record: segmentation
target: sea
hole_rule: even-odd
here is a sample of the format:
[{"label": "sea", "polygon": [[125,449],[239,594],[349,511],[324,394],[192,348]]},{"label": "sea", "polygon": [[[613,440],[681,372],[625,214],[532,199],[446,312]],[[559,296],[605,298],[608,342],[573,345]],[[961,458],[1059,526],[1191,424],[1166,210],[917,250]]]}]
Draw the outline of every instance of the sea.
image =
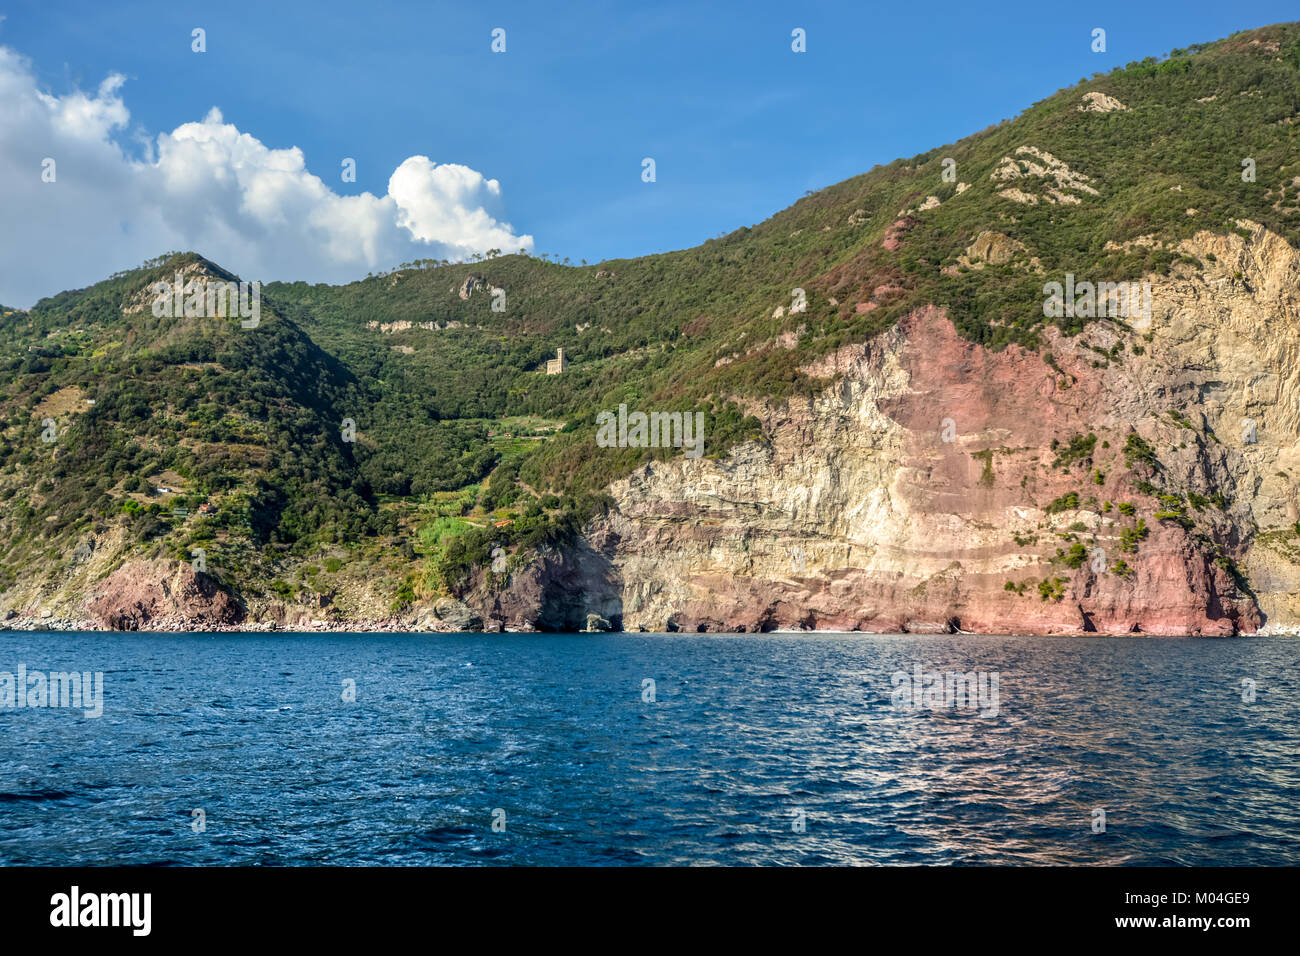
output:
[{"label": "sea", "polygon": [[[105,633],[0,631],[0,865],[532,866],[711,865],[1300,865],[1300,637],[1197,638],[827,634],[571,634]],[[85,678],[83,700],[62,695],[73,672]]]}]

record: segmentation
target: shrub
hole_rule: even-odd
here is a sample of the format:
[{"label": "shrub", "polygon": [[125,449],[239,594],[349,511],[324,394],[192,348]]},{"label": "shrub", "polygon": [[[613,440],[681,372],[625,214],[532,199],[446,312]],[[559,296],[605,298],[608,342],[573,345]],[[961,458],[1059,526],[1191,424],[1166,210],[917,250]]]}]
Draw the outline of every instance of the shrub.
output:
[{"label": "shrub", "polygon": [[1056,577],[1051,579],[1045,579],[1039,583],[1038,588],[1040,596],[1040,600],[1045,601],[1051,600],[1059,602],[1065,596],[1065,586],[1068,582],[1065,578]]},{"label": "shrub", "polygon": [[1127,553],[1136,552],[1140,541],[1145,540],[1149,533],[1144,519],[1139,519],[1135,527],[1126,528],[1121,531],[1121,551]]},{"label": "shrub", "polygon": [[1085,436],[1080,434],[1072,437],[1067,445],[1058,452],[1053,463],[1053,467],[1068,467],[1076,462],[1091,461],[1091,457],[1097,442],[1097,435],[1089,433]]},{"label": "shrub", "polygon": [[1129,433],[1123,452],[1126,464],[1131,469],[1137,462],[1153,468],[1158,467],[1159,463],[1152,446],[1135,433]]},{"label": "shrub", "polygon": [[1053,514],[1076,509],[1079,504],[1079,497],[1077,493],[1072,491],[1055,499],[1046,506],[1044,510],[1048,514]]},{"label": "shrub", "polygon": [[1079,569],[1087,559],[1087,549],[1082,543],[1076,542],[1071,547],[1068,553],[1064,553],[1063,561],[1066,566],[1072,569]]}]

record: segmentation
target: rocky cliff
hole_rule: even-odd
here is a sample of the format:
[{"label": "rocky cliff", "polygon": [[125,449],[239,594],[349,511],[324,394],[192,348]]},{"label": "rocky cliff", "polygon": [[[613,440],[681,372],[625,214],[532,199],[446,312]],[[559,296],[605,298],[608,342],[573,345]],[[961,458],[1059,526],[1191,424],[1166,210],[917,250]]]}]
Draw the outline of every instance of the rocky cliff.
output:
[{"label": "rocky cliff", "polygon": [[[595,613],[626,630],[732,632],[810,629],[882,632],[1233,634],[1300,624],[1300,252],[1252,221],[1235,234],[1200,232],[1175,247],[1185,260],[1168,276],[1153,276],[1150,319],[1099,320],[1073,338],[1049,328],[1046,348],[991,351],[960,336],[941,307],[924,307],[868,341],[843,347],[802,369],[827,384],[813,397],[748,403],[765,434],[720,456],[649,463],[607,487],[614,505],[570,543],[522,554],[506,574],[480,569],[458,595],[387,616],[377,595],[367,596],[352,610],[255,601],[248,618],[289,627],[348,626],[363,621],[401,629],[577,630]],[[248,611],[181,562],[133,561],[101,580],[79,610],[102,627],[238,626]]]},{"label": "rocky cliff", "polygon": [[[922,308],[870,342],[844,347],[805,371],[833,382],[814,399],[752,405],[770,440],[747,443],[723,458],[652,463],[610,487],[616,506],[592,525],[567,559],[544,555],[502,587],[480,581],[467,598],[486,619],[513,628],[571,626],[589,609],[629,629],[711,631],[794,629],[1067,633],[1232,634],[1299,622],[1300,574],[1296,479],[1300,472],[1300,298],[1300,255],[1283,240],[1251,222],[1248,237],[1200,232],[1177,249],[1190,260],[1169,277],[1151,277],[1154,299],[1150,320],[1100,321],[1074,339],[1053,331],[1045,354],[1013,346],[993,353],[960,337],[941,308]],[[1154,454],[1124,454],[1137,435]],[[1061,463],[1073,440],[1088,453]]]}]

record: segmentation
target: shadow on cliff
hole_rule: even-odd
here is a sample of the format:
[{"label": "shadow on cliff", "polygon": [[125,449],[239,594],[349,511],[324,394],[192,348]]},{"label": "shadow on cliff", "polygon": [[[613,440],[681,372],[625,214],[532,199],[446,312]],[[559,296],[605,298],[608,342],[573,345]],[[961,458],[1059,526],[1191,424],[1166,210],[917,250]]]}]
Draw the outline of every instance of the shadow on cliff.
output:
[{"label": "shadow on cliff", "polygon": [[538,629],[548,631],[572,631],[586,628],[589,614],[596,614],[606,619],[615,632],[623,629],[622,578],[608,557],[584,539],[580,539],[565,552],[563,566],[556,575],[547,578],[543,587],[537,621]]},{"label": "shadow on cliff", "polygon": [[462,601],[480,615],[488,629],[536,630],[550,632],[571,632],[585,629],[592,614],[605,619],[613,630],[622,630],[623,622],[622,580],[608,556],[584,539],[579,539],[561,548],[541,548],[526,566],[514,569],[503,582],[481,569]]}]

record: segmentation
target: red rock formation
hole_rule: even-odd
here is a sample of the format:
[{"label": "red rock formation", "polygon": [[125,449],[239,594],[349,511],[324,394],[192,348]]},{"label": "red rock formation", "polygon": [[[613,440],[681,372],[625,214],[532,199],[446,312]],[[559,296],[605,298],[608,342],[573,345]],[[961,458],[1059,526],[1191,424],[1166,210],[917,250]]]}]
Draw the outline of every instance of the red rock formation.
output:
[{"label": "red rock formation", "polygon": [[233,624],[243,619],[242,609],[213,579],[194,570],[189,564],[173,560],[131,561],[112,573],[97,586],[87,608],[101,625],[117,630],[134,630],[167,624],[183,628],[191,624]]},{"label": "red rock formation", "polygon": [[[506,584],[482,577],[464,599],[486,618],[510,627],[569,628],[591,611],[627,629],[702,631],[826,630],[892,632],[1231,634],[1256,630],[1262,620],[1252,597],[1239,591],[1209,531],[1232,544],[1227,517],[1197,515],[1195,526],[1156,517],[1162,503],[1137,489],[1142,481],[1205,488],[1226,480],[1223,450],[1169,452],[1167,471],[1123,460],[1123,444],[1137,425],[1164,451],[1171,439],[1142,404],[1146,373],[1140,362],[1094,368],[1095,353],[1077,344],[1054,341],[1052,358],[1014,346],[995,352],[962,338],[941,310],[928,307],[905,318],[895,330],[828,356],[807,371],[836,379],[821,397],[757,409],[772,440],[739,447],[724,461],[677,461],[650,465],[610,488],[618,507],[588,528],[586,538],[572,553],[546,556]],[[1056,466],[1053,443],[1095,433],[1094,466]],[[1141,518],[1148,533],[1134,543],[1122,539]],[[1087,561],[1064,561],[1075,543],[1087,548]],[[1046,507],[1072,492],[1080,499],[1073,507]],[[1133,502],[1137,515],[1121,516],[1118,502]]]},{"label": "red rock formation", "polygon": [[901,245],[901,236],[916,222],[912,218],[904,216],[890,225],[886,231],[881,244],[884,249],[892,251],[898,249]]}]

